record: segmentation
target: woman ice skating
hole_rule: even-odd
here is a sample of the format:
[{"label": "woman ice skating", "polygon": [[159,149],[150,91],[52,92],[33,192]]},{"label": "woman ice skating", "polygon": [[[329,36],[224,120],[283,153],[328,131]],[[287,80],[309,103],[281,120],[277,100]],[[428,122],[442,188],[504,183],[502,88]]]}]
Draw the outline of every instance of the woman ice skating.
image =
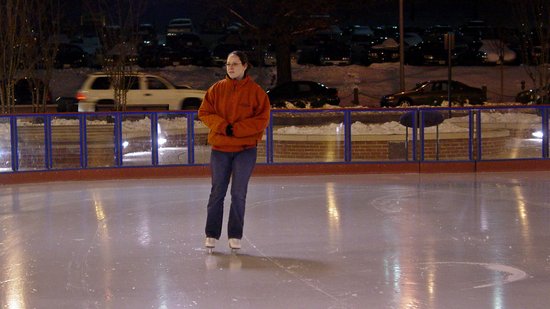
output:
[{"label": "woman ice skating", "polygon": [[231,202],[227,230],[229,246],[232,250],[240,249],[243,232],[246,198],[249,180],[256,162],[257,144],[268,124],[270,113],[270,103],[267,95],[264,90],[247,75],[249,64],[246,54],[240,51],[234,51],[229,54],[226,61],[226,75],[225,79],[218,81],[208,89],[198,112],[199,119],[210,129],[208,141],[212,148],[210,162],[212,186],[207,207],[206,234],[205,247],[211,252],[221,235],[222,229],[224,202],[228,187],[231,181]]}]

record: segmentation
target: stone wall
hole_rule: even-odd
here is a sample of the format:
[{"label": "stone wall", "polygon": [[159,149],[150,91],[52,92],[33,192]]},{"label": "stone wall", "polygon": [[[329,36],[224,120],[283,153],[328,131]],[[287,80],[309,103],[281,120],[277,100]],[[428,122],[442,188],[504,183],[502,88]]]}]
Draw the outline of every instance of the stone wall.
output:
[{"label": "stone wall", "polygon": [[[344,161],[344,143],[342,139],[332,136],[297,135],[274,135],[273,145],[274,149],[274,162],[291,162],[300,161],[307,162],[311,161],[320,162],[339,162]],[[405,141],[405,135],[354,135],[351,143],[352,151],[352,161],[376,161],[407,160],[412,159],[413,144],[409,135],[407,144]],[[464,133],[454,133],[426,134],[424,145],[424,160],[469,160],[469,137],[467,132]],[[484,156],[498,156],[505,148],[505,144],[510,135],[508,130],[484,131],[481,145]],[[264,142],[259,146],[259,156],[265,156]],[[417,144],[417,158],[420,159],[421,142]],[[474,158],[477,153],[476,148],[477,142],[474,138],[473,147]]]}]

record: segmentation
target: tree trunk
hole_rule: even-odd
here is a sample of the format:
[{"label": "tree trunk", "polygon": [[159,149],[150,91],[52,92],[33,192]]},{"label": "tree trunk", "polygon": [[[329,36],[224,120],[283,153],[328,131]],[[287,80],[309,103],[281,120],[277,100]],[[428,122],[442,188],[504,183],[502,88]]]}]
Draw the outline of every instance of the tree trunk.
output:
[{"label": "tree trunk", "polygon": [[280,84],[284,82],[292,81],[291,60],[290,44],[283,42],[278,42],[276,46],[277,72],[277,80],[276,84]]}]

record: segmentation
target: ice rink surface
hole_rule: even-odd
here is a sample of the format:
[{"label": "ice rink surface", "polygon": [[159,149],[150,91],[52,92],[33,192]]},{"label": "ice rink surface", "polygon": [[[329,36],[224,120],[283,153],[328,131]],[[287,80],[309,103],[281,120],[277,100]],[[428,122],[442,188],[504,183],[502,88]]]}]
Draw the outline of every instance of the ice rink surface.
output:
[{"label": "ice rink surface", "polygon": [[0,308],[18,309],[37,308],[394,308],[457,308],[527,309],[550,308],[550,172],[518,173],[284,176],[257,176],[252,178],[249,189],[243,247],[237,255],[230,252],[225,232],[210,256],[203,247],[206,204],[210,188],[209,178],[198,178],[57,182],[0,186]]}]

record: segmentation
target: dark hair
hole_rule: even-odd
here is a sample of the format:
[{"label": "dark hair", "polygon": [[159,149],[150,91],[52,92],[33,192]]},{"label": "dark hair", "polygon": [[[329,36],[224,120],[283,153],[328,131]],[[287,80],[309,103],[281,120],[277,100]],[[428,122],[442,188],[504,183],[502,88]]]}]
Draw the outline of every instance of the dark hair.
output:
[{"label": "dark hair", "polygon": [[234,55],[238,57],[243,65],[247,64],[247,67],[245,71],[245,77],[247,73],[251,65],[250,65],[247,54],[245,52],[238,50],[234,51],[233,51],[227,55]]}]

